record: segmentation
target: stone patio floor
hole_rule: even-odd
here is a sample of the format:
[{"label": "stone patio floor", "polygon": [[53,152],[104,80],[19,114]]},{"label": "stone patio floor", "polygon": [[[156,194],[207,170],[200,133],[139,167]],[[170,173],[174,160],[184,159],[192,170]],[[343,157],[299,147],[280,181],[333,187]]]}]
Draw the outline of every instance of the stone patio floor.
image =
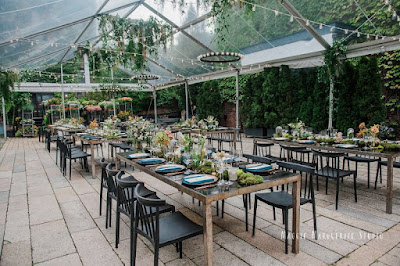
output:
[{"label": "stone patio floor", "polygon": [[[120,248],[114,248],[115,236],[115,213],[113,216],[112,227],[106,230],[104,225],[105,215],[99,216],[99,178],[92,179],[90,173],[82,172],[79,164],[75,163],[71,182],[64,177],[55,163],[55,150],[54,143],[50,154],[44,149],[44,143],[39,143],[37,139],[8,139],[0,152],[0,209],[1,265],[114,265],[129,264],[129,220],[122,215]],[[313,239],[312,233],[313,225],[311,204],[301,206],[301,227],[300,254],[284,254],[284,243],[281,237],[283,228],[281,212],[277,211],[277,221],[273,220],[272,209],[264,204],[259,204],[255,238],[245,230],[244,221],[244,209],[241,197],[230,198],[226,202],[224,219],[214,216],[214,257],[215,265],[323,265],[327,264],[346,265],[400,265],[400,170],[395,168],[394,197],[393,215],[385,214],[385,177],[377,190],[367,188],[366,169],[362,166],[359,170],[358,187],[358,203],[354,202],[352,178],[346,180],[340,188],[339,210],[335,210],[335,187],[332,182],[327,196],[325,192],[325,182],[320,183],[320,191],[316,193],[319,240]],[[188,196],[144,173],[128,168],[127,172],[141,180],[160,197],[175,205],[177,209],[195,221],[201,224],[201,207]],[[203,265],[203,250],[202,235],[183,242],[184,259],[180,258],[173,245],[160,249],[160,265]],[[137,265],[153,265],[152,246],[141,238],[138,243]],[[244,138],[244,150],[250,153],[252,149],[252,140]],[[375,178],[376,169],[373,165],[371,179]],[[97,176],[101,174],[97,165]],[[272,151],[277,155],[278,149]]]}]

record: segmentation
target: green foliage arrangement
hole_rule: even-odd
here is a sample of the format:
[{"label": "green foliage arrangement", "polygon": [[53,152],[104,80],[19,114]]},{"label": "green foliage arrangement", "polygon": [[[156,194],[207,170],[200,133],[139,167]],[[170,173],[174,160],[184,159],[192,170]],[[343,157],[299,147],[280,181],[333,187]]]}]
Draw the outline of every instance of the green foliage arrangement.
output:
[{"label": "green foliage arrangement", "polygon": [[214,117],[218,120],[220,120],[222,115],[222,109],[223,103],[219,87],[218,81],[213,81],[203,83],[201,87],[198,88],[196,99],[196,109],[197,115],[199,119],[205,119],[210,115]]}]

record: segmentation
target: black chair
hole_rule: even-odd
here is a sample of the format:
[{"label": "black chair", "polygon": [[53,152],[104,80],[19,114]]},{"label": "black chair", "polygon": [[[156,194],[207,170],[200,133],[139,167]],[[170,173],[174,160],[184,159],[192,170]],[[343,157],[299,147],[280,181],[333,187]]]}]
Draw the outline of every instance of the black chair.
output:
[{"label": "black chair", "polygon": [[353,175],[354,181],[354,186],[355,202],[357,202],[357,182],[356,184],[357,173],[356,171],[346,170],[340,167],[340,161],[345,155],[344,153],[330,152],[325,152],[314,150],[312,150],[313,154],[313,160],[317,167],[316,175],[317,179],[317,188],[318,186],[318,177],[320,176],[326,178],[326,195],[328,191],[328,180],[331,179],[336,180],[336,209],[338,209],[339,191],[339,183],[340,179],[349,176]]},{"label": "black chair", "polygon": [[[380,175],[380,181],[382,184],[382,166],[386,166],[386,168],[388,163],[387,161],[383,161],[379,160],[378,162],[378,166],[376,175],[375,184],[375,189],[377,189],[378,175]],[[396,168],[400,168],[400,162],[394,161],[393,163],[393,167]]]},{"label": "black chair", "polygon": [[354,162],[355,164],[355,171],[358,172],[358,164],[361,163],[366,163],[367,165],[368,177],[367,175],[368,184],[368,188],[370,188],[370,165],[371,163],[380,161],[380,159],[376,157],[369,156],[355,155],[353,156],[345,155],[343,161],[343,169],[345,165],[346,160],[347,162],[347,166],[349,171],[350,169],[350,161]]},{"label": "black chair", "polygon": [[[120,225],[120,215],[121,213],[125,214],[128,218],[135,217],[136,203],[136,196],[134,192],[136,186],[143,183],[137,180],[130,178],[122,178],[125,172],[121,171],[116,175],[117,191],[117,196],[116,219],[116,236],[115,247],[118,248],[119,241]],[[164,206],[160,207],[159,212],[162,213],[175,212],[175,206],[167,204]],[[148,208],[147,212],[151,215],[155,215],[156,208]],[[152,195],[146,196],[146,198],[159,199],[155,194],[150,194]],[[144,190],[144,185],[141,190],[141,194]],[[132,207],[133,209],[133,213],[131,213]]]},{"label": "black chair", "polygon": [[[115,178],[119,171],[112,168],[116,167],[115,166],[115,163],[108,163],[106,167],[106,178],[107,188],[106,209],[106,228],[111,227],[112,211],[112,200],[118,201],[117,200],[117,186]],[[155,194],[155,192],[147,189],[148,188],[143,187],[142,195],[147,196],[151,196],[149,195]],[[138,182],[138,180],[132,176],[128,176],[123,179],[125,180],[133,182]]]},{"label": "black chair", "polygon": [[271,147],[273,147],[275,143],[262,141],[256,140],[254,138],[253,143],[253,155],[266,156],[271,156],[272,154]]},{"label": "black chair", "polygon": [[60,156],[63,159],[59,162],[61,163],[61,168],[64,175],[66,174],[67,166],[66,160],[69,160],[69,178],[71,181],[72,160],[80,160],[82,165],[82,168],[85,168],[88,173],[89,171],[88,163],[87,161],[87,157],[91,156],[91,155],[79,149],[78,149],[71,147],[71,145],[64,141],[59,142]]},{"label": "black chair", "polygon": [[101,158],[100,161],[101,169],[101,174],[100,191],[100,196],[99,211],[100,217],[102,214],[102,207],[103,193],[103,189],[104,189],[108,190],[107,177],[106,167],[108,164],[105,160],[105,158]]},{"label": "black chair", "polygon": [[[180,254],[180,258],[182,258],[182,241],[194,237],[203,233],[203,228],[189,219],[180,212],[175,212],[169,215],[160,218],[160,208],[166,205],[165,200],[147,198],[142,196],[140,193],[142,186],[144,185],[140,184],[135,187],[135,193],[137,198],[137,202],[135,215],[136,219],[132,216],[131,221],[136,221],[131,232],[131,265],[135,265],[137,241],[137,235],[139,234],[147,238],[154,247],[154,265],[158,266],[159,248],[172,244],[178,244]],[[153,215],[148,211],[154,208],[155,210]]]},{"label": "black chair", "polygon": [[[274,216],[274,220],[276,219],[275,208],[279,208],[282,209],[284,223],[285,225],[285,253],[288,254],[288,217],[289,215],[288,210],[293,208],[293,198],[292,194],[282,190],[282,191],[266,193],[259,193],[255,194],[254,210],[253,221],[253,230],[252,235],[255,236],[255,230],[257,209],[257,205],[258,201],[263,202],[273,207]],[[314,226],[315,237],[317,240],[317,231],[316,210],[315,199],[314,195],[313,182],[313,177],[315,174],[315,168],[308,166],[295,163],[289,162],[278,161],[277,163],[280,167],[285,169],[289,169],[294,172],[299,172],[301,176],[304,174],[306,179],[309,178],[309,186],[304,186],[304,195],[306,196],[308,191],[308,197],[300,198],[300,205],[303,205],[307,203],[312,203]]]},{"label": "black chair", "polygon": [[47,146],[45,146],[48,151],[49,152],[50,152],[51,144],[51,142],[56,142],[57,140],[57,136],[51,136],[51,133],[49,129],[47,129],[44,131],[45,137],[45,145]]},{"label": "black chair", "polygon": [[312,154],[311,150],[307,149],[307,147],[303,146],[292,146],[284,145],[280,144],[280,158],[285,158],[285,161],[292,162],[313,167],[315,167],[315,165],[312,160]]}]

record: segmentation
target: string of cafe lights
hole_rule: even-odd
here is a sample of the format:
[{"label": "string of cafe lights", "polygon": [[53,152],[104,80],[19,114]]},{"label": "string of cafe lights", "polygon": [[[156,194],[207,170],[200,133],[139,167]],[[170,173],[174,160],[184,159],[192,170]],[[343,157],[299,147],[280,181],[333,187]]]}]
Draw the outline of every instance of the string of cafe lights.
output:
[{"label": "string of cafe lights", "polygon": [[[386,37],[390,37],[394,40],[398,39],[395,36],[388,36],[380,34],[374,34],[362,32],[358,31],[358,29],[354,30],[346,28],[335,26],[320,22],[316,21],[295,16],[294,15],[279,11],[280,10],[270,8],[254,3],[244,0],[232,0],[233,3],[237,2],[241,2],[252,6],[252,11],[255,12],[258,8],[273,12],[275,16],[282,15],[289,17],[289,21],[293,23],[294,19],[301,20],[305,22],[306,26],[316,25],[320,30],[324,27],[330,28],[330,31],[338,30],[343,31],[346,35],[351,33],[355,33],[357,37],[366,36],[367,39],[374,38],[377,40],[380,39],[385,39]],[[392,18],[396,19],[400,27],[400,16],[393,8],[389,0],[384,0],[384,6],[387,6],[387,11],[392,12]],[[399,40],[400,42],[400,37]]]}]

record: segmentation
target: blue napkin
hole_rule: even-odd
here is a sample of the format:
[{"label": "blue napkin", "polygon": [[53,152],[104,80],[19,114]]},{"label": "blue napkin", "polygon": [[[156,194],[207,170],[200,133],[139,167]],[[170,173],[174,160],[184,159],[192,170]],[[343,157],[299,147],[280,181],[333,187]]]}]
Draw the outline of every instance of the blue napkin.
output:
[{"label": "blue napkin", "polygon": [[357,147],[357,145],[351,144],[340,144],[336,147],[343,148],[349,148],[349,149]]},{"label": "blue napkin", "polygon": [[246,167],[246,170],[249,171],[254,172],[258,172],[267,170],[272,169],[272,165],[260,164],[257,165],[249,167]]},{"label": "blue napkin", "polygon": [[162,160],[158,158],[151,158],[147,159],[142,159],[137,162],[142,163],[150,164],[163,162],[162,161]]},{"label": "blue napkin", "polygon": [[165,166],[157,168],[157,171],[162,172],[166,172],[175,171],[182,170],[182,167],[176,166]]},{"label": "blue napkin", "polygon": [[[192,176],[183,178],[183,182],[187,184],[192,184],[192,185],[196,184],[200,184],[209,182],[214,181],[214,178],[212,177],[207,177],[204,175],[194,175],[196,176]],[[200,177],[206,177],[203,179],[195,181],[191,179],[194,179],[198,178]]]}]

